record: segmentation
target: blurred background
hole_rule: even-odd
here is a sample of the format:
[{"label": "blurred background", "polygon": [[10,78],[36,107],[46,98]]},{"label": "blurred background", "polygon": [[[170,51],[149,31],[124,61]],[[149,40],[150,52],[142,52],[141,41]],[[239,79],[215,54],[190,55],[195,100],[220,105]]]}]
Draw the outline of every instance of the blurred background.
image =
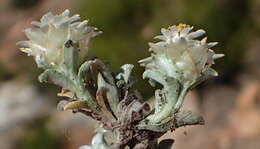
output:
[{"label": "blurred background", "polygon": [[74,13],[80,14],[83,19],[89,19],[91,25],[100,28],[104,33],[93,39],[90,45],[90,55],[97,56],[103,60],[110,62],[111,70],[117,70],[122,64],[131,63],[135,65],[134,73],[136,80],[135,86],[142,94],[145,99],[153,96],[153,88],[149,87],[147,81],[141,79],[143,68],[138,66],[137,61],[149,55],[147,42],[155,40],[151,39],[160,33],[160,28],[181,23],[193,25],[197,29],[201,28],[207,31],[208,41],[217,41],[221,43],[213,49],[218,53],[225,53],[225,57],[217,61],[213,67],[219,72],[219,77],[210,79],[189,93],[185,102],[184,109],[192,110],[204,116],[206,122],[205,126],[188,127],[179,129],[171,133],[167,133],[164,138],[175,138],[174,149],[259,149],[260,143],[260,41],[260,0],[254,0],[132,0],[0,0],[0,149],[75,149],[84,144],[89,144],[95,127],[94,122],[82,115],[69,112],[60,112],[56,108],[59,98],[55,95],[61,89],[53,85],[41,84],[36,80],[41,71],[37,69],[32,57],[27,57],[25,53],[20,52],[15,44],[17,41],[26,39],[21,30],[30,27],[31,20],[39,20],[41,16],[47,12],[60,13],[68,8]]}]

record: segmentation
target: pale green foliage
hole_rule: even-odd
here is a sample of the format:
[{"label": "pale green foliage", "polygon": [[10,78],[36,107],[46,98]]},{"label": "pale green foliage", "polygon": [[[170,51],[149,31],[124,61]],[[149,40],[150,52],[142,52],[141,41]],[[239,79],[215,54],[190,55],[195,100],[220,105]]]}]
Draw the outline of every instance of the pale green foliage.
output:
[{"label": "pale green foliage", "polygon": [[[39,77],[39,81],[53,83],[63,88],[62,92],[57,95],[70,98],[62,108],[64,110],[73,110],[76,112],[81,112],[101,122],[101,127],[99,132],[93,137],[92,146],[82,146],[81,149],[115,149],[131,145],[142,149],[158,147],[157,140],[161,135],[169,130],[188,125],[204,124],[203,118],[189,111],[180,111],[181,106],[188,91],[211,76],[217,76],[217,72],[210,67],[214,64],[214,60],[223,56],[222,54],[216,54],[210,49],[218,43],[207,43],[205,38],[201,40],[195,40],[206,32],[202,29],[191,33],[192,27],[182,24],[161,30],[162,35],[154,37],[163,41],[155,43],[150,43],[151,56],[138,62],[146,68],[142,78],[147,78],[153,87],[157,83],[161,84],[164,88],[155,90],[154,110],[151,110],[149,105],[145,103],[141,103],[138,94],[131,91],[130,88],[133,83],[131,76],[133,65],[129,64],[125,64],[120,68],[120,72],[113,74],[109,71],[108,66],[98,59],[88,60],[84,62],[80,65],[79,54],[79,50],[87,51],[89,39],[100,33],[96,28],[87,26],[88,21],[76,22],[80,17],[76,15],[69,17],[69,11],[65,10],[62,14],[56,16],[48,13],[41,18],[40,22],[31,22],[36,28],[30,29],[26,29],[25,33],[29,40],[18,42],[18,45],[22,46],[21,50],[29,55],[33,55],[38,66],[46,70]],[[153,134],[158,134],[157,139]],[[135,141],[133,145],[131,140]],[[172,145],[170,142],[168,147]]]}]

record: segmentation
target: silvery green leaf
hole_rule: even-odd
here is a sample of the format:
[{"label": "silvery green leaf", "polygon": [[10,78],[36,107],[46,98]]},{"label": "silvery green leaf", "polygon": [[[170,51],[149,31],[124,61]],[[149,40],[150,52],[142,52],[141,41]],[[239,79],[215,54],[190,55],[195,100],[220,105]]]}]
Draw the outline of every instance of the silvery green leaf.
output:
[{"label": "silvery green leaf", "polygon": [[188,35],[186,36],[188,36],[190,32],[193,28],[194,27],[184,24],[178,24],[180,25],[176,26],[177,30],[179,30],[179,33],[183,35],[184,36]]},{"label": "silvery green leaf", "polygon": [[118,80],[123,79],[127,85],[129,83],[129,79],[133,68],[135,66],[131,64],[126,64],[122,66],[121,65],[122,72],[119,73],[116,77]]},{"label": "silvery green leaf", "polygon": [[103,89],[101,88],[105,88],[106,90],[106,97],[107,97],[111,110],[115,113],[113,114],[117,114],[117,108],[119,101],[117,90],[117,89],[114,84],[109,84],[111,83],[106,82],[101,73],[99,73],[97,78],[98,90]]},{"label": "silvery green leaf", "polygon": [[154,39],[164,40],[168,39],[166,37],[162,35],[157,35],[159,36],[155,36]]},{"label": "silvery green leaf", "polygon": [[94,64],[94,61],[90,60],[91,61],[85,61],[80,67],[78,73],[78,79],[79,77],[80,81],[84,81],[85,77],[89,77],[88,76],[86,72],[90,70],[92,65]]},{"label": "silvery green leaf", "polygon": [[214,77],[218,76],[218,73],[213,69],[209,67],[205,68],[204,68],[201,75],[196,81],[196,82],[191,85],[190,88],[191,89],[192,89],[204,81],[210,78],[210,77]]},{"label": "silvery green leaf", "polygon": [[157,86],[156,85],[156,81],[152,79],[148,79],[149,84],[153,87]]},{"label": "silvery green leaf", "polygon": [[189,33],[188,38],[193,39],[191,38],[196,38],[201,36],[206,33],[205,32],[205,31],[201,29],[199,30],[198,30],[194,32]]},{"label": "silvery green leaf", "polygon": [[197,114],[190,111],[182,111],[177,113],[175,118],[176,120],[176,128],[190,125],[204,125],[205,122],[204,121],[203,117]]},{"label": "silvery green leaf", "polygon": [[167,102],[166,104],[167,100],[166,97],[163,91],[159,89],[158,88],[155,92],[155,99],[154,103],[155,109],[155,113],[159,113],[163,108],[165,105],[166,107]]},{"label": "silvery green leaf", "polygon": [[167,117],[167,118],[162,120],[162,121],[159,122],[161,123],[145,123],[145,121],[140,121],[142,122],[138,124],[138,128],[142,130],[148,130],[156,132],[166,132],[171,129],[174,128],[174,118],[172,114],[171,116]]},{"label": "silvery green leaf", "polygon": [[43,23],[45,23],[51,20],[53,20],[53,16],[54,17],[52,13],[50,12],[46,13],[48,14],[43,15],[41,19],[39,20]]},{"label": "silvery green leaf", "polygon": [[149,78],[147,79],[153,80],[163,85],[167,82],[165,81],[166,79],[165,75],[160,72],[161,71],[155,70],[148,70],[150,69],[146,70],[143,74],[143,79]]},{"label": "silvery green leaf", "polygon": [[35,60],[38,67],[40,68],[47,69],[49,66],[46,65],[44,58],[42,55],[37,55],[36,57],[35,55]]},{"label": "silvery green leaf", "polygon": [[33,21],[30,23],[36,27],[41,27],[41,23],[37,21]]},{"label": "silvery green leaf", "polygon": [[76,14],[74,15],[68,19],[70,20],[68,21],[73,22],[79,20],[81,18],[79,14]]},{"label": "silvery green leaf", "polygon": [[165,37],[170,37],[171,36],[171,32],[167,29],[163,28],[162,27],[161,32]]},{"label": "silvery green leaf", "polygon": [[70,12],[67,8],[64,12],[63,11],[61,15],[64,17],[65,17],[69,16]]},{"label": "silvery green leaf", "polygon": [[88,23],[90,21],[86,20],[83,20],[85,21],[80,22],[77,27],[77,28],[81,28],[85,27]]},{"label": "silvery green leaf", "polygon": [[119,148],[114,145],[110,145],[108,144],[106,139],[105,138],[106,133],[109,133],[106,131],[104,132],[98,132],[92,139],[91,146],[92,144],[92,149],[117,149]]},{"label": "silvery green leaf", "polygon": [[210,77],[211,76],[215,77],[218,76],[218,73],[213,69],[209,67],[210,68],[206,68],[202,71],[202,75],[206,77]]},{"label": "silvery green leaf", "polygon": [[52,69],[48,69],[46,70],[39,76],[39,80],[40,82],[44,82],[53,83],[64,88],[65,89],[71,90],[73,91],[75,90],[74,83],[68,78],[63,74],[57,71],[57,70]]},{"label": "silvery green leaf", "polygon": [[217,45],[219,43],[217,42],[211,42],[209,43],[208,44],[208,48],[211,48]]},{"label": "silvery green leaf", "polygon": [[139,62],[141,66],[145,67],[145,66],[153,61],[153,58],[152,57],[148,57],[144,59],[138,61],[138,64]]},{"label": "silvery green leaf", "polygon": [[[142,121],[148,121],[148,124],[151,125],[157,125],[161,124],[164,125],[164,123],[168,122],[168,119],[170,119],[175,111],[174,107],[178,99],[180,91],[180,83],[175,79],[170,77],[166,77],[168,78],[164,79],[163,88],[161,92],[159,93],[164,94],[160,97],[158,94],[158,91],[155,100],[155,107],[159,109],[155,109],[156,113],[150,115],[144,120]],[[148,76],[151,77],[156,77],[155,73],[152,73]],[[160,106],[159,105],[159,104],[165,104]],[[158,77],[154,79],[157,79],[158,81]]]}]

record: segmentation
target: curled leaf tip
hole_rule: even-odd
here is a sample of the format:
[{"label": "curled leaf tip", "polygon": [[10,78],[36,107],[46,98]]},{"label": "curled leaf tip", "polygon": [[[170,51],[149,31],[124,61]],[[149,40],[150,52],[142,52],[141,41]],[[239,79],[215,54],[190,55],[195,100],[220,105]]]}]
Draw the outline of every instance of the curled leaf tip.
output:
[{"label": "curled leaf tip", "polygon": [[86,101],[82,101],[78,100],[77,101],[73,101],[67,104],[63,107],[63,110],[69,110],[78,109],[85,108],[89,108],[89,107]]}]

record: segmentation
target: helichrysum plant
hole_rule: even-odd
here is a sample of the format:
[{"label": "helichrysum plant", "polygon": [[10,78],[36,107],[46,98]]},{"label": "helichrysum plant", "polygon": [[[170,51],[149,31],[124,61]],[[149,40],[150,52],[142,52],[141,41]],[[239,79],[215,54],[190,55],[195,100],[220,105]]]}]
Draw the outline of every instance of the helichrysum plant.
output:
[{"label": "helichrysum plant", "polygon": [[180,111],[186,94],[194,87],[210,77],[219,75],[211,67],[215,59],[221,58],[224,54],[216,54],[211,48],[217,44],[216,42],[207,42],[207,37],[200,40],[196,39],[204,34],[205,30],[192,31],[193,27],[185,24],[181,24],[161,29],[162,35],[156,36],[160,41],[156,43],[149,43],[150,47],[151,56],[139,61],[140,65],[146,68],[142,77],[148,80],[151,85],[155,87],[157,83],[162,85],[162,88],[155,90],[154,107],[149,106],[147,103],[143,103],[141,97],[131,89],[133,83],[133,79],[131,73],[134,66],[131,64],[125,64],[116,72],[111,72],[106,64],[97,58],[82,61],[80,55],[88,50],[88,44],[91,38],[98,35],[102,32],[94,27],[88,26],[88,21],[79,21],[80,15],[69,16],[69,9],[58,15],[54,15],[50,13],[45,14],[39,21],[33,21],[34,28],[24,29],[25,34],[29,40],[25,41],[21,41],[17,43],[22,51],[33,57],[38,67],[45,71],[39,76],[39,82],[46,82],[55,84],[63,88],[58,95],[67,99],[66,101],[61,101],[59,105],[63,110],[71,110],[76,113],[82,113],[98,121],[100,125],[93,138],[91,145],[83,145],[79,149],[125,149],[129,148],[138,149],[148,149],[171,148],[173,141],[167,140],[157,141],[161,136],[168,131],[172,131],[180,127],[190,125],[201,125],[205,123],[202,117],[190,111]]}]

